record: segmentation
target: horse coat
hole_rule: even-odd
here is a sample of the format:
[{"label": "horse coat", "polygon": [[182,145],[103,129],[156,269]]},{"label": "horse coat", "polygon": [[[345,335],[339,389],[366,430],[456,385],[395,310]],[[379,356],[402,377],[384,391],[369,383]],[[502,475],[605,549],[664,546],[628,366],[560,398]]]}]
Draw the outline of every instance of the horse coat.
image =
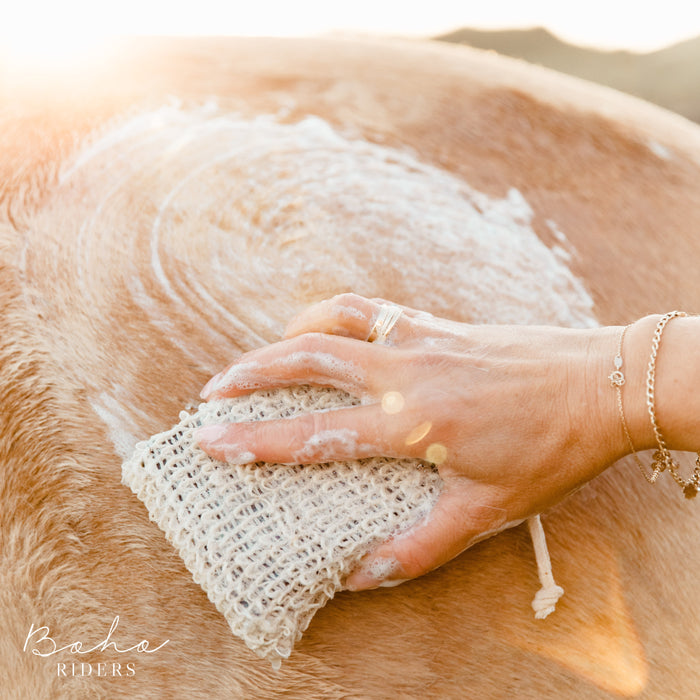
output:
[{"label": "horse coat", "polygon": [[576,326],[630,322],[645,313],[700,306],[696,261],[700,260],[700,129],[681,118],[627,96],[526,64],[457,46],[398,40],[185,39],[122,42],[110,55],[63,76],[6,79],[0,101],[0,685],[6,698],[387,698],[688,698],[699,691],[694,671],[700,635],[696,504],[684,501],[669,479],[649,487],[629,461],[624,460],[544,516],[553,565],[566,594],[550,619],[535,622],[529,603],[538,580],[526,529],[521,526],[475,546],[441,569],[397,588],[339,595],[317,614],[289,661],[276,673],[235,638],[136,498],[120,481],[120,465],[137,441],[173,425],[181,409],[194,407],[203,382],[241,352],[278,339],[288,318],[310,303],[346,291],[382,297],[468,323],[545,323]]}]

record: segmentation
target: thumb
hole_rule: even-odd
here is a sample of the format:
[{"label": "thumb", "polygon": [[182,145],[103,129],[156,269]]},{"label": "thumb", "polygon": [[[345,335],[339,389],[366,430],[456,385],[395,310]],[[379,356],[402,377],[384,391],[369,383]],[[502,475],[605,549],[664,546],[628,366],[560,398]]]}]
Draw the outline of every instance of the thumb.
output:
[{"label": "thumb", "polygon": [[408,530],[398,534],[380,545],[362,559],[358,566],[346,579],[345,588],[351,591],[359,591],[383,586],[390,587],[424,574],[444,564],[474,544],[519,523],[523,520],[508,522],[505,509],[494,504],[492,489],[467,479],[458,478],[452,481],[447,481],[437,502],[428,516]]}]

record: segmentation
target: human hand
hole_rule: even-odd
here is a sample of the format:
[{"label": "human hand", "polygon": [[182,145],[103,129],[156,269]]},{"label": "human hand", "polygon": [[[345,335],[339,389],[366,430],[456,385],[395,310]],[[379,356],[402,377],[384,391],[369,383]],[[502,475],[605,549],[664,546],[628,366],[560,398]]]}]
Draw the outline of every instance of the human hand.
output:
[{"label": "human hand", "polygon": [[[378,455],[421,458],[436,464],[445,486],[428,520],[378,547],[346,581],[348,589],[358,590],[416,577],[446,562],[471,545],[553,505],[621,456],[614,394],[605,381],[620,329],[579,330],[528,326],[474,326],[443,320],[405,306],[385,345],[365,342],[382,302],[347,293],[310,307],[289,324],[283,341],[245,354],[207,384],[201,395],[206,399],[238,396],[260,389],[307,384],[336,387],[362,399],[362,405],[281,420],[201,428],[196,437],[201,447],[216,459],[294,463],[307,463],[361,458]],[[379,569],[389,573],[383,581],[377,576]]]}]

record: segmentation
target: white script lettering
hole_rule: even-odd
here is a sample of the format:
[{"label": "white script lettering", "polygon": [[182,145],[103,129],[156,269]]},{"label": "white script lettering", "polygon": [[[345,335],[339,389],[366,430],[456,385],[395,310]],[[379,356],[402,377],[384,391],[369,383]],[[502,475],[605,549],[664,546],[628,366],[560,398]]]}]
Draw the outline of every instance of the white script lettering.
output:
[{"label": "white script lettering", "polygon": [[115,616],[108,633],[104,640],[92,647],[84,650],[82,641],[76,641],[61,647],[59,647],[53,638],[49,636],[50,631],[47,625],[35,629],[33,623],[25,640],[23,651],[27,651],[31,643],[31,652],[37,656],[47,657],[63,651],[68,651],[69,653],[86,654],[98,651],[104,651],[111,647],[116,653],[123,653],[134,651],[141,653],[154,653],[166,645],[170,640],[165,641],[154,649],[150,649],[150,643],[145,639],[127,648],[119,648],[111,638],[119,623],[119,616]]}]

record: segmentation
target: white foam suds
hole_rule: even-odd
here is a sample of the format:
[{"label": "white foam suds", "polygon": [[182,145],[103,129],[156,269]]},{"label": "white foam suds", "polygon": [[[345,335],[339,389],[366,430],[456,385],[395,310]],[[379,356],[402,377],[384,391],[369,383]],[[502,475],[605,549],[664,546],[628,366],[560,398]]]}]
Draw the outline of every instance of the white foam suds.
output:
[{"label": "white foam suds", "polygon": [[[363,373],[360,367],[352,362],[340,360],[329,353],[297,351],[271,361],[265,367],[271,371],[283,368],[286,382],[295,380],[301,383],[308,383],[309,377],[313,377],[317,382],[326,378],[334,378],[333,385],[340,388],[357,390],[363,383]],[[233,365],[227,370],[213,378],[206,388],[210,392],[224,392],[230,390],[244,390],[258,388],[264,384],[266,378],[261,372],[262,365],[255,361],[245,361]]]},{"label": "white foam suds", "polygon": [[339,304],[335,304],[332,308],[332,312],[342,317],[349,318],[354,318],[359,320],[366,321],[367,317],[360,309],[353,307]]},{"label": "white foam suds", "polygon": [[[562,262],[541,243],[531,227],[532,209],[519,192],[511,187],[502,199],[487,197],[450,173],[421,162],[410,153],[358,139],[347,139],[318,117],[308,117],[295,124],[283,124],[268,116],[249,120],[208,109],[188,111],[170,106],[132,119],[94,143],[64,173],[64,181],[95,175],[95,169],[110,167],[110,183],[118,182],[119,171],[131,170],[134,182],[148,180],[150,209],[158,201],[150,223],[152,274],[161,289],[182,312],[222,299],[216,313],[224,324],[231,307],[229,292],[235,294],[233,306],[240,311],[242,299],[256,293],[256,302],[245,305],[245,315],[235,314],[236,334],[247,330],[255,343],[255,328],[271,328],[268,304],[262,298],[279,299],[283,289],[292,300],[300,286],[333,290],[367,288],[367,280],[381,292],[381,270],[391,269],[394,286],[406,285],[407,302],[417,308],[440,307],[440,300],[450,298],[473,311],[475,321],[529,323],[549,322],[577,326],[593,325],[591,301]],[[200,283],[200,289],[182,283],[165,252],[172,250],[178,228],[197,232],[196,245],[183,244],[178,260],[196,268],[187,275]],[[118,154],[128,146],[129,157],[125,162]],[[184,288],[195,295],[192,300],[183,296]],[[281,308],[280,322],[288,320]]]},{"label": "white foam suds", "polygon": [[671,151],[665,146],[654,140],[649,140],[647,144],[652,153],[658,157],[664,160],[670,160],[673,155]]},{"label": "white foam suds", "polygon": [[[118,321],[110,313],[124,309],[124,294],[140,313],[139,338],[157,337],[199,370],[209,370],[214,358],[222,367],[232,356],[280,338],[287,322],[307,304],[351,289],[367,297],[391,297],[414,308],[431,310],[438,316],[457,308],[472,322],[562,325],[576,327],[595,326],[592,299],[567,266],[574,252],[554,227],[559,246],[550,251],[532,229],[533,210],[520,192],[504,184],[504,197],[488,197],[448,171],[420,161],[414,153],[343,135],[320,118],[309,116],[294,124],[279,122],[273,115],[249,119],[221,112],[211,104],[197,110],[170,105],[113,124],[64,165],[48,221],[55,229],[56,249],[66,270],[74,258],[76,286],[92,315],[86,329],[109,328]],[[334,366],[322,370],[355,384],[363,380],[356,367]],[[361,321],[361,312],[343,306],[334,312]],[[221,382],[245,382],[244,372],[238,368]],[[101,389],[108,392],[115,378],[107,377]],[[297,357],[301,369],[308,358]]]},{"label": "white foam suds", "polygon": [[570,262],[572,258],[571,254],[566,250],[560,246],[555,245],[550,248],[552,252],[556,258],[565,263]]},{"label": "white foam suds", "polygon": [[226,445],[224,449],[224,461],[236,465],[242,465],[254,463],[256,460],[255,454],[237,445]]},{"label": "white foam suds", "polygon": [[379,585],[379,587],[386,588],[392,588],[397,586],[406,582],[411,579],[394,579],[392,580],[383,580]]},{"label": "white foam suds", "polygon": [[307,439],[302,448],[292,454],[293,459],[301,463],[321,462],[339,458],[344,458],[349,455],[366,456],[376,454],[378,450],[374,450],[368,445],[358,444],[358,432],[348,429],[321,430]]},{"label": "white foam suds", "polygon": [[364,373],[361,367],[353,362],[340,360],[330,353],[298,351],[277,360],[273,364],[301,370],[304,375],[308,369],[319,373],[320,377],[334,378],[351,389],[364,384]]},{"label": "white foam suds", "polygon": [[361,567],[361,573],[379,581],[385,582],[386,586],[398,584],[386,584],[385,580],[400,568],[400,564],[396,558],[374,557]]},{"label": "white foam suds", "polygon": [[559,228],[556,223],[556,222],[548,218],[545,222],[547,226],[561,245],[570,245],[566,236]]},{"label": "white foam suds", "polygon": [[133,418],[125,408],[115,399],[106,393],[101,393],[98,399],[90,402],[92,408],[108,429],[109,436],[117,453],[123,460],[131,456],[138,441],[134,434],[138,429]]},{"label": "white foam suds", "polygon": [[547,219],[545,223],[559,243],[559,245],[553,245],[550,250],[557,259],[564,264],[568,264],[573,258],[576,253],[575,249],[566,236],[552,219]]},{"label": "white foam suds", "polygon": [[205,388],[210,392],[223,392],[234,389],[246,390],[245,389],[259,388],[261,364],[254,361],[235,363],[226,370],[212,378]]}]

